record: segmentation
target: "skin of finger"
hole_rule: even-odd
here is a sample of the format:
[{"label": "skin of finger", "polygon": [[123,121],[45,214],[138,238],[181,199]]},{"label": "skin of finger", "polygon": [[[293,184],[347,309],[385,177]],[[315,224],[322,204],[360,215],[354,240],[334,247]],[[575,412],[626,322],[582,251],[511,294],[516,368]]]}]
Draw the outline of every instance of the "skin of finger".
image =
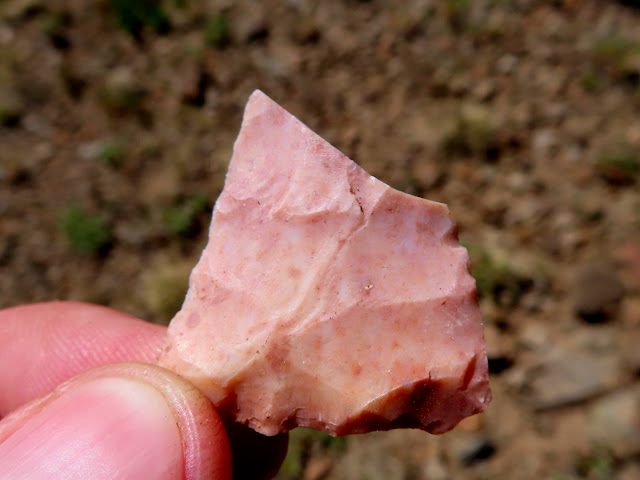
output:
[{"label": "skin of finger", "polygon": [[36,400],[11,414],[0,422],[0,444],[7,439],[31,418],[45,408],[54,400],[75,388],[100,378],[121,378],[144,382],[153,387],[164,397],[175,419],[180,432],[184,460],[185,480],[205,479],[228,480],[232,479],[232,466],[230,445],[221,420],[213,406],[205,396],[191,384],[174,373],[154,365],[135,363],[122,363],[102,366],[87,371],[60,386],[44,397]]},{"label": "skin of finger", "polygon": [[0,478],[7,480],[37,479],[94,480],[136,480],[143,478],[162,480],[184,480],[183,453],[178,425],[162,394],[154,387],[144,382],[116,377],[107,377],[84,383],[56,398],[15,432],[0,445]]},{"label": "skin of finger", "polygon": [[0,311],[0,418],[21,405],[44,394],[70,378],[90,368],[108,363],[131,361],[154,363],[166,339],[166,327],[152,324],[139,320],[124,313],[105,307],[75,302],[48,302],[11,308]]},{"label": "skin of finger", "polygon": [[[0,362],[0,417],[31,400],[47,393],[58,385],[74,375],[97,365],[121,361],[140,361],[154,363],[166,339],[166,328],[148,323],[113,309],[76,302],[49,302],[12,308],[0,311],[0,358],[7,361]],[[286,454],[289,434],[267,437],[230,421],[226,423],[230,430],[234,463],[238,478],[265,479],[272,478],[278,470]],[[23,408],[20,412],[37,411],[44,400],[40,399]],[[49,321],[58,324],[53,326],[48,325]]]}]

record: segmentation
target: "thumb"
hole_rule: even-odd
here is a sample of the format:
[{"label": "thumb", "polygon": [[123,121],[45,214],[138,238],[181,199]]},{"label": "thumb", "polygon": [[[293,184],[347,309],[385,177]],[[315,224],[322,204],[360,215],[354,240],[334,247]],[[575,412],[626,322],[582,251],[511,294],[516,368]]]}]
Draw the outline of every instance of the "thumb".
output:
[{"label": "thumb", "polygon": [[228,440],[220,419],[209,400],[194,387],[178,376],[159,367],[145,364],[127,363],[107,365],[90,370],[65,383],[49,394],[12,413],[0,422],[0,479],[25,479],[64,478],[70,480],[91,478],[96,480],[153,478],[162,480],[231,479],[231,455]]}]

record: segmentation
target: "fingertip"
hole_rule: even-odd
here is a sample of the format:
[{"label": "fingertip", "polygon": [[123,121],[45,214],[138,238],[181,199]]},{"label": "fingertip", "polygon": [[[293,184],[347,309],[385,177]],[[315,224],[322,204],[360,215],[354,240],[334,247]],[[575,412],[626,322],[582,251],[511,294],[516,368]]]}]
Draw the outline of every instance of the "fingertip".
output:
[{"label": "fingertip", "polygon": [[199,480],[204,479],[230,480],[232,471],[230,446],[221,421],[211,403],[193,386],[173,373],[153,365],[129,363],[108,365],[87,371],[61,386],[50,394],[15,412],[0,423],[0,478],[41,478],[38,474],[45,472],[47,478],[112,478],[116,471],[118,478],[146,478]]}]

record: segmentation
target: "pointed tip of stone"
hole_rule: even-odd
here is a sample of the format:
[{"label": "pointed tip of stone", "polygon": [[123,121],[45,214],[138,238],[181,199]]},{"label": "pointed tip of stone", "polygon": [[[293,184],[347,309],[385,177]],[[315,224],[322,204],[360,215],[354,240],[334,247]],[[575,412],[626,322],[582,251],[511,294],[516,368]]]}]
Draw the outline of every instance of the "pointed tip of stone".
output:
[{"label": "pointed tip of stone", "polygon": [[256,116],[275,110],[282,110],[281,106],[261,90],[257,89],[252,92],[245,107],[243,122],[244,122]]},{"label": "pointed tip of stone", "polygon": [[250,96],[250,98],[254,96],[263,96],[268,97],[262,90],[258,89],[254,89],[254,90]]},{"label": "pointed tip of stone", "polygon": [[248,105],[254,102],[258,101],[262,99],[267,99],[271,100],[263,91],[259,89],[255,89],[250,95],[247,103]]},{"label": "pointed tip of stone", "polygon": [[246,110],[256,106],[269,106],[281,108],[280,105],[265,93],[261,90],[257,89],[252,92],[249,98],[246,105]]}]

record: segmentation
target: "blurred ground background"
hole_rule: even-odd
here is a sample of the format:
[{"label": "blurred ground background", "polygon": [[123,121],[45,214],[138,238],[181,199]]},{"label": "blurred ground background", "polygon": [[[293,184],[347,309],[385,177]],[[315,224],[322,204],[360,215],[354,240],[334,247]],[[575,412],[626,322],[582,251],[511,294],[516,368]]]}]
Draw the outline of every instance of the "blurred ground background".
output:
[{"label": "blurred ground background", "polygon": [[640,10],[630,2],[599,0],[288,1],[2,0],[0,4],[0,307],[52,299],[70,299],[101,303],[156,322],[167,322],[181,304],[190,270],[204,245],[211,207],[220,191],[245,102],[255,87],[263,90],[374,175],[401,190],[449,204],[471,255],[486,326],[494,400],[486,414],[466,420],[455,432],[437,438],[414,430],[335,439],[303,430],[294,432],[281,479],[615,479],[640,479]]}]

